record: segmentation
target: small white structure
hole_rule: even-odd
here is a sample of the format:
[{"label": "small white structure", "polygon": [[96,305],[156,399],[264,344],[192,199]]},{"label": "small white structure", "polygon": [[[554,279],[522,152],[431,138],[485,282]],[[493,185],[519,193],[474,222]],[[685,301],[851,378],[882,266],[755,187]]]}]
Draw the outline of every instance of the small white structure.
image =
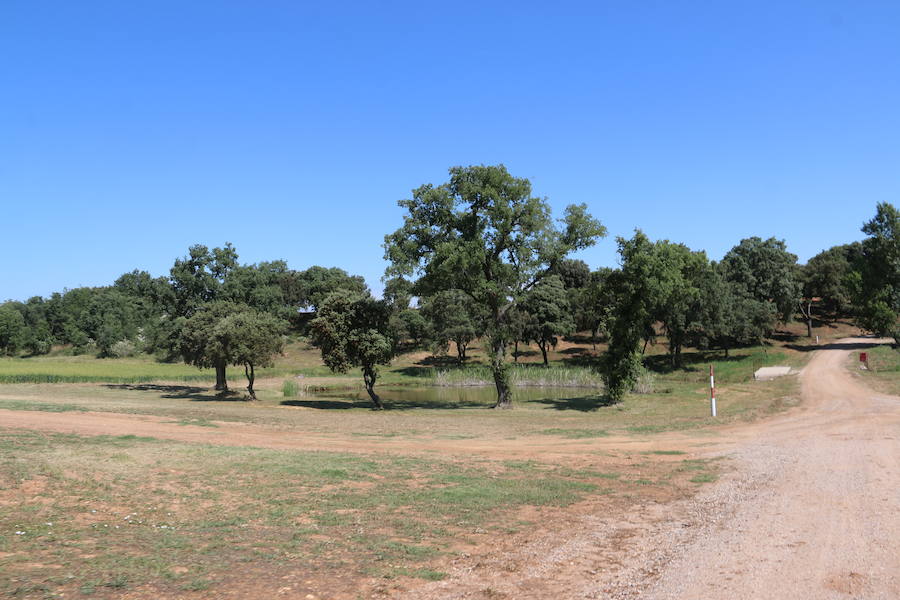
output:
[{"label": "small white structure", "polygon": [[791,367],[785,366],[775,366],[771,367],[764,367],[757,370],[754,374],[754,379],[758,381],[766,381],[791,374]]}]

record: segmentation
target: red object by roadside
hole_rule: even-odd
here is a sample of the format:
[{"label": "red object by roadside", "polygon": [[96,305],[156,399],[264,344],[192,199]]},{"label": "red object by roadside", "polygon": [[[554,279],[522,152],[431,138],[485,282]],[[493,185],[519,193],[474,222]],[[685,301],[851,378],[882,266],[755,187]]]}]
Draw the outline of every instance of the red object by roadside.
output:
[{"label": "red object by roadside", "polygon": [[860,355],[860,362],[867,362],[867,353],[865,352],[861,352]]}]

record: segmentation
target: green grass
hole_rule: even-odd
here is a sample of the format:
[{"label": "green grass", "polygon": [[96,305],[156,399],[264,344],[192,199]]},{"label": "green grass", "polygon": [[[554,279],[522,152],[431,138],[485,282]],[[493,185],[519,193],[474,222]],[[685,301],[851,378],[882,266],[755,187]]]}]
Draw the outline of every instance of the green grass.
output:
[{"label": "green grass", "polygon": [[0,431],[0,494],[13,501],[0,515],[0,570],[17,578],[0,580],[0,592],[13,593],[24,581],[56,590],[54,568],[38,569],[27,564],[62,564],[74,578],[66,583],[87,594],[151,584],[161,590],[201,590],[218,585],[221,576],[246,563],[269,564],[272,571],[302,565],[312,572],[336,566],[362,576],[370,567],[382,573],[436,580],[446,575],[430,565],[475,527],[491,531],[507,530],[506,517],[523,505],[563,507],[594,493],[608,493],[597,485],[603,477],[589,471],[564,470],[535,463],[503,464],[478,460],[466,462],[393,456],[365,456],[320,452],[296,452],[184,444],[134,436],[46,435]]},{"label": "green grass", "polygon": [[[848,368],[857,373],[869,384],[880,391],[894,395],[900,395],[900,352],[887,345],[883,345],[859,351],[854,351],[848,364]],[[867,352],[871,370],[860,369],[859,352]]]},{"label": "green grass", "polygon": [[[89,355],[67,356],[58,355],[21,358],[0,358],[0,384],[25,383],[142,383],[156,381],[211,382],[215,380],[214,370],[203,370],[181,363],[163,363],[147,356],[117,359],[99,359]],[[269,369],[258,369],[257,374],[259,378],[288,374],[299,370],[285,365]]]},{"label": "green grass", "polygon": [[296,381],[292,380],[283,381],[281,389],[283,397],[288,398],[298,397],[300,390],[299,386]]},{"label": "green grass", "polygon": [[[584,440],[609,434],[650,435],[738,421],[750,421],[794,405],[798,398],[796,377],[789,377],[769,382],[752,382],[752,373],[760,364],[800,364],[810,355],[786,350],[754,348],[735,350],[727,360],[721,352],[685,353],[685,367],[671,370],[659,344],[646,359],[656,370],[654,392],[628,395],[621,404],[608,405],[592,369],[554,364],[549,370],[535,363],[513,367],[513,375],[521,379],[513,395],[516,411],[485,412],[496,401],[491,386],[465,388],[465,381],[490,381],[486,366],[477,362],[453,369],[433,366],[434,361],[421,353],[400,356],[379,380],[378,389],[389,410],[373,416],[369,399],[359,387],[363,378],[355,376],[300,380],[292,378],[258,386],[259,403],[238,402],[241,392],[220,398],[205,384],[175,383],[180,379],[195,377],[201,372],[187,365],[158,363],[149,358],[123,359],[59,356],[0,360],[0,375],[30,377],[28,370],[57,369],[53,377],[103,379],[106,385],[46,385],[12,384],[0,387],[0,408],[53,411],[107,411],[161,416],[185,425],[213,426],[214,421],[233,421],[301,428],[305,431],[378,438],[427,437],[451,440],[505,438],[540,435],[554,435]],[[293,343],[274,369],[331,373],[320,364],[317,352],[301,343]],[[713,420],[708,413],[708,363],[715,364],[719,389],[719,417]],[[238,390],[243,384],[240,369],[229,369],[231,387]],[[446,373],[448,387],[431,386],[437,373]],[[160,378],[161,382],[141,384],[113,382]],[[342,389],[322,394],[311,390],[331,387]],[[527,378],[550,386],[528,385]],[[580,381],[595,387],[577,387]]]},{"label": "green grass", "polygon": [[541,435],[545,435],[558,436],[571,439],[580,439],[604,437],[609,435],[608,431],[593,429],[574,429],[550,428],[535,432]]},{"label": "green grass", "polygon": [[683,460],[678,470],[680,472],[685,472],[692,475],[689,480],[691,483],[700,484],[711,483],[717,481],[720,473],[720,464],[721,458],[717,459],[693,459]]},{"label": "green grass", "polygon": [[169,423],[173,423],[184,426],[194,426],[216,428],[219,426],[214,423],[204,418],[185,418],[175,421],[169,421]]},{"label": "green grass", "polygon": [[74,404],[60,404],[48,402],[0,399],[0,409],[28,411],[58,412],[83,412],[89,410],[82,406]]},{"label": "green grass", "polygon": [[[603,384],[599,374],[593,368],[581,367],[525,365],[512,365],[510,369],[510,380],[513,386],[526,387],[572,387],[601,388]],[[475,386],[493,386],[493,378],[490,368],[482,365],[466,365],[468,366],[451,369],[434,369],[431,373],[429,384],[442,387]]]}]

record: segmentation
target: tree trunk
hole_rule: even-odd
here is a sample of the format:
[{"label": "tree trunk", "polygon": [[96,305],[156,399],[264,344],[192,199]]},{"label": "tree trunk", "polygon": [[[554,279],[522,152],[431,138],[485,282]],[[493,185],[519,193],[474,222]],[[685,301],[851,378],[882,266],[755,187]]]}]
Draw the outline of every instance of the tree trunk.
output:
[{"label": "tree trunk", "polygon": [[519,340],[515,340],[514,345],[514,362],[518,363],[519,353],[518,349],[519,345]]},{"label": "tree trunk", "polygon": [[465,361],[466,357],[467,344],[457,341],[456,344],[458,356],[458,361],[461,365]]},{"label": "tree trunk", "polygon": [[598,328],[593,328],[591,331],[591,338],[592,348],[595,352],[596,350],[596,339]]},{"label": "tree trunk", "polygon": [[544,367],[549,367],[547,352],[547,341],[538,341],[539,347],[542,353]]},{"label": "tree trunk", "polygon": [[813,320],[811,311],[811,307],[812,301],[810,300],[807,306],[807,319],[808,337],[811,338],[813,337]]},{"label": "tree trunk", "polygon": [[222,362],[215,365],[216,375],[216,382],[215,389],[222,391],[228,391],[228,387],[226,377],[226,362]]},{"label": "tree trunk", "polygon": [[248,382],[247,391],[248,389],[249,399],[253,400],[257,400],[253,386],[255,380],[255,376],[254,365],[245,363],[245,374],[247,378]]},{"label": "tree trunk", "polygon": [[806,302],[806,307],[804,310],[804,304],[802,299],[799,306],[801,314],[806,321],[807,327],[808,337],[811,338],[813,337],[813,320],[811,310],[812,301],[811,299]]},{"label": "tree trunk", "polygon": [[363,371],[366,390],[374,404],[374,410],[383,410],[384,406],[379,396],[374,392],[374,387],[377,375],[374,369],[370,368],[364,368]]},{"label": "tree trunk", "polygon": [[512,408],[508,371],[507,366],[504,361],[505,349],[505,343],[501,340],[492,340],[492,346],[491,365],[497,393],[497,401],[493,408],[498,409],[508,409]]}]

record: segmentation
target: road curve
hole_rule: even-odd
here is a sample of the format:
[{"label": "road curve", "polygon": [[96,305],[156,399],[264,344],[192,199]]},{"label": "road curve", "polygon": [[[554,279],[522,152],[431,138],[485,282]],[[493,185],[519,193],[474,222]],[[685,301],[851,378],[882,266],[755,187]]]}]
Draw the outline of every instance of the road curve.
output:
[{"label": "road curve", "polygon": [[657,600],[822,599],[843,598],[900,599],[900,398],[879,394],[865,387],[847,368],[849,355],[873,340],[856,338],[842,341],[817,351],[801,375],[803,409],[744,430],[734,451],[739,469],[767,481],[748,501],[736,507],[710,531],[699,537],[662,571],[655,587],[641,597]]}]

